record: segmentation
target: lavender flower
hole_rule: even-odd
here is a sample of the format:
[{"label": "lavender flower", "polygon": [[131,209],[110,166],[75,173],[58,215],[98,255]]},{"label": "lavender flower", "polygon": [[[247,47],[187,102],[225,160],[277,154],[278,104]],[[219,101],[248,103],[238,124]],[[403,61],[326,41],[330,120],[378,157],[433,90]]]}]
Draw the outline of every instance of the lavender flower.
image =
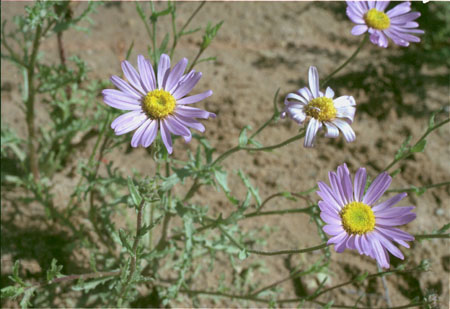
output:
[{"label": "lavender flower", "polygon": [[337,168],[337,173],[329,172],[331,188],[323,182],[318,183],[319,189],[318,194],[323,200],[318,203],[321,212],[320,216],[327,224],[322,229],[333,238],[328,239],[328,244],[334,244],[335,252],[342,252],[346,248],[355,249],[360,253],[375,259],[382,268],[389,268],[389,252],[400,259],[404,259],[403,253],[391,242],[395,242],[408,248],[410,246],[405,242],[414,240],[413,236],[394,227],[408,223],[416,218],[416,214],[411,212],[413,206],[391,208],[405,197],[407,193],[401,193],[381,203],[376,203],[390,185],[392,179],[387,172],[381,173],[372,183],[364,195],[366,180],[366,169],[360,168],[356,173],[353,186],[349,171],[345,163]]},{"label": "lavender flower", "polygon": [[122,61],[122,70],[129,83],[116,76],[112,76],[110,80],[120,90],[108,89],[103,90],[104,102],[110,106],[118,109],[131,111],[116,118],[110,126],[118,136],[136,130],[131,141],[131,147],[137,147],[141,145],[146,148],[155,140],[159,128],[161,132],[161,138],[168,152],[172,153],[172,142],[171,133],[182,136],[188,143],[192,137],[189,128],[193,128],[201,132],[205,130],[204,126],[194,118],[200,118],[204,119],[215,118],[216,114],[186,105],[198,102],[212,95],[211,90],[192,96],[185,97],[195,86],[201,77],[203,73],[192,71],[184,75],[188,60],[184,58],[171,69],[169,55],[161,54],[156,77],[151,62],[139,54],[138,63],[139,74],[128,61]]},{"label": "lavender flower", "polygon": [[388,47],[388,37],[392,39],[395,44],[402,46],[409,46],[409,42],[420,42],[420,38],[410,33],[423,34],[424,30],[416,29],[419,25],[414,20],[418,18],[421,14],[418,12],[411,12],[411,2],[403,2],[385,13],[384,12],[390,1],[347,1],[347,15],[351,21],[357,24],[350,32],[354,35],[360,35],[368,31],[370,35],[370,39],[372,43],[384,48]]},{"label": "lavender flower", "polygon": [[339,130],[342,132],[347,142],[351,142],[355,140],[355,134],[350,125],[353,121],[356,108],[355,99],[351,96],[342,96],[333,100],[334,95],[334,91],[328,86],[324,94],[319,91],[319,78],[317,70],[313,65],[309,69],[309,90],[307,86],[294,93],[289,93],[285,99],[285,109],[281,115],[284,119],[287,113],[294,121],[301,125],[308,119],[310,119],[305,136],[304,143],[304,147],[312,147],[317,133],[324,125],[327,131],[325,137],[336,138],[339,136]]}]

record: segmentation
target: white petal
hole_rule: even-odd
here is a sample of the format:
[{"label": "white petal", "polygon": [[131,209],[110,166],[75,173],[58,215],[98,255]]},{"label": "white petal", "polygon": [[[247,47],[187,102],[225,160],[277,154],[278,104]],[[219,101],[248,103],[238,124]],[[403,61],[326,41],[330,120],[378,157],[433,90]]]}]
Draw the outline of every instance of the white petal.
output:
[{"label": "white petal", "polygon": [[308,74],[309,85],[314,98],[316,98],[320,96],[319,91],[319,76],[316,67],[312,66],[310,66]]},{"label": "white petal", "polygon": [[321,126],[321,123],[317,120],[314,118],[312,118],[309,123],[307,127],[306,133],[304,139],[304,147],[311,148],[309,147],[313,147],[313,142],[314,144],[315,137],[318,131]]}]

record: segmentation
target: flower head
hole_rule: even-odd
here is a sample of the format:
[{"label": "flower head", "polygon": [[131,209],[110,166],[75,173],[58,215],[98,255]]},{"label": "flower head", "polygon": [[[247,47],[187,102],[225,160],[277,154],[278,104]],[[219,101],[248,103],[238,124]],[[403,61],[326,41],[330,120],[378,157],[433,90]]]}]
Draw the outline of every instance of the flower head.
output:
[{"label": "flower head", "polygon": [[411,12],[411,2],[403,2],[385,13],[384,11],[388,5],[390,1],[347,1],[347,16],[356,24],[350,32],[354,35],[360,35],[368,31],[370,35],[370,39],[372,43],[384,48],[388,47],[388,37],[392,39],[395,44],[402,46],[409,46],[409,42],[420,42],[420,38],[410,33],[423,34],[424,30],[416,29],[419,25],[414,20],[420,16],[420,12]]},{"label": "flower head", "polygon": [[355,134],[350,125],[353,121],[356,108],[355,99],[351,96],[343,96],[333,99],[334,95],[334,91],[329,87],[326,89],[325,94],[319,91],[319,78],[317,70],[313,65],[309,69],[309,87],[300,88],[296,93],[289,93],[284,100],[285,108],[281,116],[284,118],[287,115],[301,125],[308,119],[309,120],[304,141],[304,147],[312,147],[317,133],[324,125],[327,131],[325,136],[335,138],[339,136],[339,130],[342,132],[347,142],[352,142],[355,138]]},{"label": "flower head", "polygon": [[110,80],[120,90],[110,89],[103,90],[104,102],[110,106],[118,109],[131,111],[116,118],[110,126],[118,136],[136,130],[132,138],[131,147],[141,146],[146,147],[151,146],[160,128],[162,140],[168,152],[172,154],[172,143],[171,134],[183,136],[186,142],[190,141],[192,137],[189,128],[193,128],[201,132],[205,130],[204,126],[194,118],[208,119],[210,117],[215,118],[216,114],[186,105],[198,102],[212,95],[211,90],[192,96],[186,96],[195,86],[203,74],[194,71],[184,74],[188,60],[184,58],[171,69],[169,56],[162,54],[160,58],[156,76],[150,61],[139,54],[138,58],[139,74],[132,65],[126,60],[122,62],[122,68],[128,83],[117,76],[112,76]]},{"label": "flower head", "polygon": [[322,199],[318,204],[321,211],[320,217],[327,223],[322,229],[333,238],[328,239],[328,244],[334,244],[335,252],[342,252],[346,248],[355,249],[360,253],[375,259],[382,268],[389,268],[389,252],[400,259],[404,258],[403,253],[392,243],[395,242],[408,248],[410,247],[406,242],[414,240],[413,236],[394,227],[408,223],[416,218],[416,214],[411,212],[414,206],[402,207],[392,207],[408,195],[405,193],[401,193],[383,202],[377,202],[390,185],[392,179],[387,172],[381,173],[372,183],[364,195],[367,177],[365,168],[360,168],[356,173],[353,185],[348,167],[344,164],[338,167],[337,172],[329,172],[331,188],[323,182],[318,183],[319,189],[318,194]]}]

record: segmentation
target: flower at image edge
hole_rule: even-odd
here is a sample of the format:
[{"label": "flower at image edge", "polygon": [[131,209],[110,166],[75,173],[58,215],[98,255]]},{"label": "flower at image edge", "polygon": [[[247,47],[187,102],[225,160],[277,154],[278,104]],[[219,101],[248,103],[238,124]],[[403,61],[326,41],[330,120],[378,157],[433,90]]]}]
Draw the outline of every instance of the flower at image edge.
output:
[{"label": "flower at image edge", "polygon": [[419,25],[414,20],[418,18],[421,14],[418,12],[411,12],[411,2],[404,2],[399,4],[385,13],[384,12],[390,1],[347,1],[347,5],[346,13],[350,20],[356,24],[350,32],[354,35],[360,35],[368,31],[370,35],[370,39],[372,43],[384,48],[388,47],[388,37],[392,39],[395,44],[402,46],[409,46],[409,42],[420,42],[420,38],[410,33],[423,34],[424,30],[416,29]]},{"label": "flower at image edge", "polygon": [[400,193],[381,203],[377,202],[388,188],[392,179],[387,172],[380,173],[364,194],[367,176],[365,168],[359,168],[355,176],[353,185],[348,167],[344,164],[338,167],[337,172],[329,172],[329,178],[331,187],[323,182],[318,183],[319,191],[316,192],[322,199],[318,204],[321,211],[320,215],[326,224],[322,229],[332,237],[328,240],[328,244],[334,244],[335,252],[343,252],[346,248],[353,249],[376,260],[381,267],[389,268],[389,252],[398,258],[404,259],[402,252],[392,243],[394,242],[408,248],[410,247],[406,241],[414,241],[413,236],[395,227],[409,223],[416,218],[416,214],[411,212],[414,206],[402,207],[392,207],[408,195],[404,193]]},{"label": "flower at image edge", "polygon": [[299,90],[295,93],[289,93],[284,100],[285,107],[281,116],[283,119],[287,115],[302,126],[305,121],[309,119],[304,141],[304,146],[309,148],[313,146],[316,135],[321,128],[326,127],[326,137],[335,138],[339,137],[339,131],[342,132],[347,142],[353,142],[355,139],[355,134],[350,125],[353,123],[356,106],[355,99],[351,96],[342,96],[334,99],[334,91],[328,86],[324,94],[319,89],[319,77],[317,69],[313,66],[311,66],[308,73],[309,87],[305,87]]},{"label": "flower at image edge", "polygon": [[119,90],[111,89],[106,89],[102,91],[104,103],[117,109],[131,111],[116,118],[110,126],[118,136],[135,130],[131,142],[132,147],[144,146],[149,147],[155,139],[159,128],[162,140],[168,152],[173,153],[171,134],[182,136],[188,143],[192,137],[189,127],[204,133],[205,127],[194,118],[208,119],[209,117],[215,118],[215,114],[187,105],[198,102],[212,95],[211,90],[191,96],[186,96],[195,86],[202,76],[201,72],[192,71],[184,75],[188,62],[186,58],[181,59],[171,70],[169,56],[163,53],[160,58],[156,77],[150,61],[140,54],[137,59],[139,72],[126,60],[122,62],[122,69],[128,83],[117,76],[112,76],[110,80]]}]

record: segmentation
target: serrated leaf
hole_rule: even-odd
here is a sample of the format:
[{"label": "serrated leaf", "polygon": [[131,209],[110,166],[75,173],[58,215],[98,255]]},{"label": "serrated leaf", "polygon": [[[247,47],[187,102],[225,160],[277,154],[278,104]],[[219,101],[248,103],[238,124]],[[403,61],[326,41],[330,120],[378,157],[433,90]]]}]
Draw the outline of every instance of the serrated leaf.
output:
[{"label": "serrated leaf", "polygon": [[50,281],[54,279],[54,278],[58,278],[63,276],[61,273],[61,271],[63,267],[62,265],[57,265],[57,260],[53,258],[51,263],[51,267],[46,273],[47,281]]},{"label": "serrated leaf", "polygon": [[407,147],[409,144],[413,136],[409,135],[402,144],[400,148],[397,152],[395,156],[395,160],[397,160],[401,158],[404,153],[407,149]]},{"label": "serrated leaf", "polygon": [[220,186],[224,191],[225,192],[230,192],[227,182],[227,172],[216,169],[214,172],[215,177]]},{"label": "serrated leaf", "polygon": [[250,126],[245,126],[241,131],[239,137],[239,146],[242,147],[246,146],[248,142],[247,131],[248,130],[252,129],[251,128]]},{"label": "serrated leaf", "polygon": [[419,196],[425,193],[426,192],[426,188],[422,187],[420,187],[412,186],[411,188],[413,189],[415,193]]},{"label": "serrated leaf", "polygon": [[[180,181],[180,179],[178,175],[178,173],[184,173],[183,169],[172,169],[176,172],[169,177],[164,179],[160,187],[160,189],[162,192],[166,192],[168,191],[176,184]],[[190,175],[191,174],[187,173],[186,176]]]},{"label": "serrated leaf", "polygon": [[365,280],[369,274],[366,270],[364,273],[359,275],[356,277],[356,281],[361,282]]},{"label": "serrated leaf", "polygon": [[450,230],[450,223],[449,223],[447,224],[446,224],[441,228],[439,230],[438,229],[436,233],[439,234],[445,233],[449,228]]},{"label": "serrated leaf", "polygon": [[238,173],[239,177],[240,177],[244,184],[255,199],[258,206],[262,205],[261,204],[261,198],[260,198],[258,190],[251,185],[250,181],[246,175],[241,171],[243,170],[239,170]]},{"label": "serrated leaf", "polygon": [[128,177],[128,188],[134,204],[138,208],[142,201],[142,198],[138,190],[134,184],[133,179],[132,181],[131,177]]},{"label": "serrated leaf", "polygon": [[36,289],[36,287],[32,287],[25,290],[24,295],[20,303],[21,308],[24,309],[29,308],[27,307],[31,305],[30,301],[30,298],[33,296],[34,292]]},{"label": "serrated leaf", "polygon": [[411,148],[411,153],[423,152],[425,148],[427,142],[424,138],[424,140],[422,140]]},{"label": "serrated leaf", "polygon": [[128,238],[126,233],[123,229],[119,229],[119,236],[122,246],[126,248],[129,253],[133,255],[134,253],[130,244],[128,241]]},{"label": "serrated leaf", "polygon": [[281,195],[287,199],[292,201],[296,201],[297,199],[290,193],[292,192],[290,192],[284,191],[286,192],[281,192]]},{"label": "serrated leaf", "polygon": [[242,251],[241,249],[238,255],[238,258],[241,260],[245,260],[249,255],[246,249],[242,249]]},{"label": "serrated leaf", "polygon": [[436,115],[438,112],[439,111],[434,111],[436,112],[433,112],[429,120],[428,125],[429,130],[433,129],[435,124],[435,119]]},{"label": "serrated leaf", "polygon": [[104,283],[114,278],[113,276],[109,277],[108,277],[96,279],[86,282],[84,282],[82,281],[73,286],[72,285],[72,290],[77,291],[88,291],[95,288],[99,285]]},{"label": "serrated leaf", "polygon": [[1,297],[2,299],[6,298],[10,298],[13,299],[20,295],[24,292],[24,288],[22,287],[11,286],[7,286],[7,287],[1,289]]}]

